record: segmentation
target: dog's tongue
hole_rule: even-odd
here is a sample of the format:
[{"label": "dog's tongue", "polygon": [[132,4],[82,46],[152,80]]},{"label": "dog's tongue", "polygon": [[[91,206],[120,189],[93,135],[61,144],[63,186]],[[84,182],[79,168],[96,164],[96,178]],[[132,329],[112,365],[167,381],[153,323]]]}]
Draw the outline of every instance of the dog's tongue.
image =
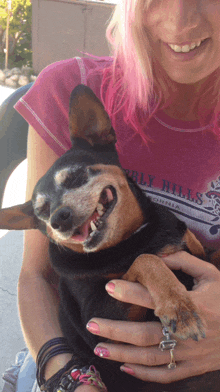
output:
[{"label": "dog's tongue", "polygon": [[80,234],[77,234],[72,236],[71,239],[77,242],[84,242],[88,236],[89,234],[89,224],[84,224],[80,229]]},{"label": "dog's tongue", "polygon": [[99,215],[97,211],[81,226],[77,230],[79,233],[72,236],[71,238],[75,241],[79,242],[83,242],[88,238],[90,231],[90,225],[91,221],[96,220]]}]

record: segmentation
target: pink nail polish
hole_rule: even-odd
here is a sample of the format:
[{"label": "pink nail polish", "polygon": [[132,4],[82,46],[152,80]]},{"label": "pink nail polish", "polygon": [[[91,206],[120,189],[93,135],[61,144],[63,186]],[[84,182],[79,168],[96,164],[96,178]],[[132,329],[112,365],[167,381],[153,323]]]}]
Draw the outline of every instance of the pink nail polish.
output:
[{"label": "pink nail polish", "polygon": [[121,366],[120,369],[121,371],[127,373],[131,375],[135,375],[135,372],[130,368],[126,366]]},{"label": "pink nail polish", "polygon": [[110,294],[114,294],[115,286],[116,285],[112,282],[108,282],[110,283],[107,283],[106,288],[107,292]]},{"label": "pink nail polish", "polygon": [[98,334],[100,333],[100,330],[98,324],[97,324],[94,322],[88,322],[88,325],[87,323],[86,327],[91,333]]},{"label": "pink nail polish", "polygon": [[107,357],[111,356],[110,355],[109,351],[106,348],[99,346],[95,348],[94,352],[97,356],[106,358]]}]

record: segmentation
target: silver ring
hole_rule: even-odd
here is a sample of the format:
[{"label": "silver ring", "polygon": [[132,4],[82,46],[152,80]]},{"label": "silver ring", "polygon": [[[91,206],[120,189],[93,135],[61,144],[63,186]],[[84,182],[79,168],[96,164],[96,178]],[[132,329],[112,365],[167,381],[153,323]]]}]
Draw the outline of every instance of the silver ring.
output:
[{"label": "silver ring", "polygon": [[174,349],[177,343],[177,341],[173,339],[171,339],[169,331],[165,326],[162,331],[162,332],[166,339],[160,342],[159,347],[162,350],[160,351],[169,350],[170,352],[171,359],[169,364],[167,365],[169,369],[175,369],[176,367],[176,363],[174,357]]}]

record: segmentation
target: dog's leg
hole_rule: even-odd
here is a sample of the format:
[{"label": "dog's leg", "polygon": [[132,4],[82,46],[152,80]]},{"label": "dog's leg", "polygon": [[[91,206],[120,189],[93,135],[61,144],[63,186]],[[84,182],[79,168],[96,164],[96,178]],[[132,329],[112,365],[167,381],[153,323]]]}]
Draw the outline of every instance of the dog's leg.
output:
[{"label": "dog's leg", "polygon": [[187,247],[191,253],[193,255],[200,258],[205,259],[206,255],[203,247],[199,241],[192,232],[188,229],[187,229],[182,241],[186,244]]},{"label": "dog's leg", "polygon": [[197,341],[199,337],[205,337],[205,325],[197,308],[193,303],[184,285],[182,285],[172,272],[158,256],[145,254],[138,257],[134,262],[128,271],[123,277],[123,279],[134,282],[138,282],[147,288],[152,297],[155,304],[155,315],[160,318],[163,325],[169,328],[170,331],[176,334],[176,336],[182,339],[186,339],[190,337]]},{"label": "dog's leg", "polygon": [[165,246],[162,250],[157,253],[158,256],[163,257],[177,252],[182,250],[186,247],[192,255],[193,255],[204,260],[206,257],[205,251],[202,245],[192,232],[188,229],[187,229],[180,243],[176,245],[170,245]]}]

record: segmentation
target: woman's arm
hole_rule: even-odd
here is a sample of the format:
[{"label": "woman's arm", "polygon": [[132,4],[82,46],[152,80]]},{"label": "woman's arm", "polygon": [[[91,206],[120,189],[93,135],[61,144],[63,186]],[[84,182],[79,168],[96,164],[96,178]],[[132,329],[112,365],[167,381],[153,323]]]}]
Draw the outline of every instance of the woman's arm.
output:
[{"label": "woman's arm", "polygon": [[[29,230],[25,234],[23,262],[18,284],[18,302],[21,324],[25,340],[35,361],[38,353],[44,343],[53,338],[63,336],[59,323],[58,315],[59,299],[57,287],[58,287],[58,278],[50,265],[48,248],[49,242],[48,238],[37,230]],[[57,159],[58,157],[47,145],[32,127],[30,127],[28,137],[28,149],[27,153],[28,163],[27,186],[26,199],[30,200],[34,188],[37,182],[47,171]],[[63,354],[54,357],[47,363],[45,373],[46,380],[65,366],[72,356],[71,354]],[[97,392],[98,388],[88,385],[82,385],[77,388],[77,392]]]},{"label": "woman's arm", "polygon": [[[57,278],[50,265],[48,251],[48,240],[42,233],[37,230],[27,230],[25,236],[23,262],[18,284],[18,301],[21,324],[25,340],[35,361],[38,352],[42,345],[47,341],[58,336],[63,336],[59,325],[58,316],[58,307],[59,301],[56,287],[57,283]],[[47,145],[31,126],[29,129],[27,156],[28,160],[27,189],[26,197],[28,201],[31,198],[34,187],[39,178],[45,173],[58,157]],[[46,369],[46,378],[48,378],[54,373],[65,365],[71,357],[71,354],[64,354],[50,360]]]},{"label": "woman's arm", "polygon": [[[89,324],[93,328],[88,328],[91,332],[110,339],[130,344],[122,344],[98,343],[100,355],[100,347],[105,349],[104,353],[110,359],[126,363],[124,370],[145,381],[168,383],[189,377],[220,369],[220,272],[214,266],[184,252],[180,252],[163,259],[171,269],[180,269],[194,277],[195,281],[194,289],[189,294],[204,316],[207,324],[207,329],[206,338],[202,339],[197,342],[191,339],[183,341],[177,339],[177,345],[174,351],[177,368],[171,371],[167,369],[167,365],[170,361],[170,355],[169,351],[162,351],[158,349],[160,341],[165,338],[162,334],[162,325],[158,322],[141,323],[113,321],[101,319],[92,319]],[[139,305],[153,308],[153,303],[146,288],[137,283],[133,283],[120,280],[114,280],[115,287],[110,284],[112,291],[111,295],[115,298],[122,301]]]}]

